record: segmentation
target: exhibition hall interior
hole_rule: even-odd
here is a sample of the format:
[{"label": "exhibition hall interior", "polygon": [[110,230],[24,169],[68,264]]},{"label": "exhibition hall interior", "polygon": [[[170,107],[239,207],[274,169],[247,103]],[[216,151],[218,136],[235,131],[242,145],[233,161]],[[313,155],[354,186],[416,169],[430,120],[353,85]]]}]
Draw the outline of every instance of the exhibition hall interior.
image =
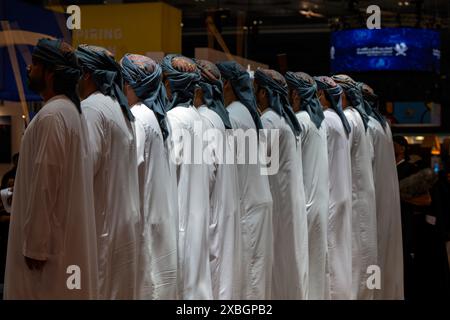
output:
[{"label": "exhibition hall interior", "polygon": [[0,298],[7,300],[101,299],[105,300],[450,300],[450,291],[450,0],[84,0],[1,0],[0,13]]}]

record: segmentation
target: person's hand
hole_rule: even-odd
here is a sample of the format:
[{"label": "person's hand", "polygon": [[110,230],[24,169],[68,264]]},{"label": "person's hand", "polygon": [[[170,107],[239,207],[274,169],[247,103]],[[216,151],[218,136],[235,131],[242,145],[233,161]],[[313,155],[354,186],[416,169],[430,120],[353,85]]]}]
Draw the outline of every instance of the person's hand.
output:
[{"label": "person's hand", "polygon": [[28,257],[24,256],[25,260],[25,262],[30,270],[35,270],[39,271],[42,270],[46,262],[47,261],[33,259]]}]

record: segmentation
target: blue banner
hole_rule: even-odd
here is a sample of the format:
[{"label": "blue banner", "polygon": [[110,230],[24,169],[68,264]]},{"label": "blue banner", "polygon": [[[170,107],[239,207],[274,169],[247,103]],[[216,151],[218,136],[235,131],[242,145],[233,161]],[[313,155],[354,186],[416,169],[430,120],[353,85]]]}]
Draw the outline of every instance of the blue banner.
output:
[{"label": "blue banner", "polygon": [[[12,31],[21,30],[43,34],[57,38],[65,38],[63,39],[71,44],[71,33],[66,28],[65,24],[66,18],[64,14],[54,12],[39,6],[29,4],[19,0],[7,0],[5,1],[0,1],[0,20],[7,21],[9,27]],[[0,46],[0,100],[15,101],[20,100],[8,49],[4,46]],[[15,52],[19,64],[22,81],[27,101],[38,101],[42,99],[35,93],[28,89],[26,68],[31,56],[33,45],[15,45]],[[0,25],[0,32],[4,31]]]},{"label": "blue banner", "polygon": [[333,73],[342,72],[350,72],[394,70],[398,71],[402,70],[417,71],[439,72],[440,64],[440,32],[428,29],[406,28],[384,28],[380,29],[357,29],[332,32],[330,53],[331,63],[331,68]]}]

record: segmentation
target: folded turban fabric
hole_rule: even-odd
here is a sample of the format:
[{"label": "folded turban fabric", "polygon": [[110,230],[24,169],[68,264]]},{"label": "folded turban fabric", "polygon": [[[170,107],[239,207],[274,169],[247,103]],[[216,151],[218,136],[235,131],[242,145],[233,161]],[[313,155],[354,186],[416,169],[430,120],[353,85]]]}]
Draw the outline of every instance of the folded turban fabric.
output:
[{"label": "folded turban fabric", "polygon": [[317,85],[313,78],[307,74],[302,72],[287,72],[285,76],[287,82],[290,87],[297,91],[301,98],[301,110],[305,110],[309,115],[312,121],[319,129],[324,118],[323,110],[317,95]]},{"label": "folded turban fabric", "polygon": [[387,123],[385,117],[380,113],[379,108],[379,100],[378,96],[374,93],[374,91],[371,87],[364,83],[360,82],[358,85],[361,91],[364,101],[364,103],[366,107],[365,109],[367,110],[369,115],[373,117],[381,124],[384,129]]},{"label": "folded turban fabric", "polygon": [[122,75],[124,79],[133,89],[137,97],[150,109],[154,112],[165,140],[168,136],[169,132],[166,120],[166,113],[165,108],[168,103],[168,101],[165,88],[162,82],[162,67],[148,57],[135,54],[125,54],[120,63],[122,70]]},{"label": "folded turban fabric", "polygon": [[123,112],[129,121],[134,121],[134,117],[129,108],[127,99],[123,92],[123,82],[120,65],[115,60],[113,55],[107,50],[101,47],[88,45],[79,45],[76,51],[76,54],[79,60],[81,66],[91,72],[94,81],[99,91],[103,94],[111,97],[117,100],[122,109]]},{"label": "folded turban fabric", "polygon": [[220,117],[224,124],[226,129],[232,129],[232,127],[228,112],[225,108],[223,98],[223,84],[221,80],[221,75],[219,69],[211,62],[204,60],[195,60],[196,63],[201,73],[202,78],[199,83],[199,84],[203,91],[203,96],[206,106],[217,113]]},{"label": "folded turban fabric", "polygon": [[295,136],[299,136],[301,132],[301,128],[297,118],[289,103],[288,96],[288,86],[283,76],[275,70],[260,69],[255,70],[255,80],[259,86],[267,90],[269,99],[270,108],[279,115],[283,117],[291,128]]},{"label": "folded turban fabric", "polygon": [[167,111],[179,105],[188,106],[192,103],[195,93],[195,89],[199,87],[199,83],[201,79],[200,73],[194,61],[181,55],[172,54],[165,56],[161,64],[162,69],[169,82],[172,96],[172,101],[167,106]]},{"label": "folded turban fabric", "polygon": [[358,85],[353,79],[346,75],[332,75],[332,79],[342,87],[352,107],[356,109],[360,115],[363,121],[365,129],[367,130],[369,120],[369,116],[365,110],[364,101],[361,91],[358,86]]},{"label": "folded turban fabric", "polygon": [[351,128],[349,123],[343,111],[342,104],[342,95],[343,91],[342,87],[335,82],[330,77],[324,76],[314,77],[317,84],[319,90],[323,90],[326,95],[331,103],[331,107],[337,114],[341,120],[347,134],[351,133]]},{"label": "folded turban fabric", "polygon": [[233,91],[236,96],[243,105],[247,108],[251,115],[257,129],[258,130],[263,128],[260,117],[257,110],[257,105],[256,100],[253,89],[252,81],[249,74],[241,65],[234,61],[226,61],[224,62],[220,62],[216,64],[221,73],[223,79],[230,81]]},{"label": "folded turban fabric", "polygon": [[75,105],[81,114],[80,101],[77,91],[77,85],[81,75],[81,69],[78,63],[78,61],[73,48],[69,45],[61,40],[54,40],[45,38],[41,38],[38,42],[32,53],[33,58],[37,59],[54,70],[55,74],[54,83],[64,84],[64,89],[62,93],[68,97]]}]

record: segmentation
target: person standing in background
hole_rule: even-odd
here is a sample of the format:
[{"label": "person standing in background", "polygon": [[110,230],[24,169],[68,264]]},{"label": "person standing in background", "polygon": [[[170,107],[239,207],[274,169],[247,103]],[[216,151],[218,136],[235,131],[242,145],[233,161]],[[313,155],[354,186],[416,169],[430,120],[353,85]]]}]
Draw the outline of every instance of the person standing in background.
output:
[{"label": "person standing in background", "polygon": [[[9,230],[10,214],[3,205],[2,201],[0,199],[0,285],[2,286],[0,292],[2,296],[3,292],[3,287],[5,270],[7,251],[7,247]],[[12,192],[14,186],[14,182],[16,175],[19,157],[19,153],[15,153],[12,158],[13,167],[8,172],[3,175],[1,182],[0,191],[3,190],[8,189]],[[8,199],[5,205],[11,206],[12,202],[12,197]]]}]

